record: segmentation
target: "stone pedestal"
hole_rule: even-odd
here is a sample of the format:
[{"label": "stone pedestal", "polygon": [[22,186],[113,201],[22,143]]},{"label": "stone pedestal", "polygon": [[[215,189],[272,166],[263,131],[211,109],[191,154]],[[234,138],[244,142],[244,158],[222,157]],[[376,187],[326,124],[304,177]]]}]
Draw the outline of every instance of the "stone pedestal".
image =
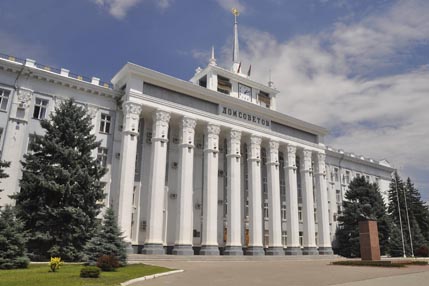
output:
[{"label": "stone pedestal", "polygon": [[368,220],[366,221],[360,221],[359,223],[360,241],[360,245],[361,259],[366,260],[373,261],[380,260],[380,252],[378,232],[377,222],[373,220]]}]

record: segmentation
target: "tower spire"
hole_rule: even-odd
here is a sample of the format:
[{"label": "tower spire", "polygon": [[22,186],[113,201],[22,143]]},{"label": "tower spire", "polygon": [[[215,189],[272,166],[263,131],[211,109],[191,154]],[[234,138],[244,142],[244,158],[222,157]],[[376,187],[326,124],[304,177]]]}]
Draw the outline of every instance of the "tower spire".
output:
[{"label": "tower spire", "polygon": [[232,68],[233,72],[234,72],[238,73],[239,61],[239,50],[238,31],[238,24],[237,17],[239,16],[239,12],[238,9],[234,8],[232,9],[232,13],[234,16],[234,34],[233,53],[233,64]]},{"label": "tower spire", "polygon": [[215,67],[216,63],[216,60],[215,55],[214,46],[212,46],[211,51],[211,59],[210,57],[209,63],[210,65],[214,65]]}]

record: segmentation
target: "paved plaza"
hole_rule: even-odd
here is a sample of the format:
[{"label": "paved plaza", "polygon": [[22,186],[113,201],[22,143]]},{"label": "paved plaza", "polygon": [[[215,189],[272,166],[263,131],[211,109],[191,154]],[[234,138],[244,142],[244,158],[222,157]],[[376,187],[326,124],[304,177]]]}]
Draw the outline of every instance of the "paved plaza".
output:
[{"label": "paved plaza", "polygon": [[177,269],[184,269],[183,273],[141,282],[133,285],[155,285],[173,285],[177,286],[202,285],[206,286],[231,285],[238,286],[243,285],[247,286],[258,285],[341,285],[355,286],[378,285],[387,285],[391,286],[402,285],[425,285],[429,278],[429,266],[410,266],[406,268],[353,267],[347,266],[336,266],[330,265],[331,261],[340,259],[334,256],[328,257],[317,256],[305,257],[229,257],[220,256],[210,258],[198,256],[188,257],[166,256],[153,256],[131,255],[130,260]]}]

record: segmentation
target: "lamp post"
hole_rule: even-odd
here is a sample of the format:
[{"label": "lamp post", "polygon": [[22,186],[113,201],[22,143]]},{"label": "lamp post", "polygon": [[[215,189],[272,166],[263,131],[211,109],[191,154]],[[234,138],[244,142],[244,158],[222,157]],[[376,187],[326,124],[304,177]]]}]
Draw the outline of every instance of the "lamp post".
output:
[{"label": "lamp post", "polygon": [[410,223],[408,209],[407,202],[406,193],[404,190],[404,197],[406,212],[407,221],[409,234],[410,242],[411,252],[413,259],[414,257],[413,242],[412,237]]},{"label": "lamp post", "polygon": [[405,246],[403,232],[402,221],[400,207],[399,197],[398,186],[396,175],[396,173],[393,174],[394,178],[396,187],[396,192],[398,208],[398,212],[400,224],[401,236],[403,252],[403,256],[405,259],[406,255],[405,250]]}]

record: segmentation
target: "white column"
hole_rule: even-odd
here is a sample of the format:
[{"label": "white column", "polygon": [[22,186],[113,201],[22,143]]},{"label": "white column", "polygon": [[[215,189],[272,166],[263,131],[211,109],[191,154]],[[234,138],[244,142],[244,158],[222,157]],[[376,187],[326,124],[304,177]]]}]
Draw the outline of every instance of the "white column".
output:
[{"label": "white column", "polygon": [[267,169],[268,185],[268,195],[269,217],[269,242],[267,251],[267,255],[284,255],[284,252],[282,242],[281,217],[281,209],[279,169],[279,155],[278,153],[279,143],[275,141],[270,141],[268,151]]},{"label": "white column", "polygon": [[287,145],[285,152],[285,173],[286,187],[287,221],[287,244],[286,255],[301,255],[302,253],[300,244],[299,239],[299,229],[298,206],[297,179],[296,154],[296,147],[291,145]]},{"label": "white column", "polygon": [[323,153],[317,153],[316,157],[315,168],[315,177],[316,187],[315,191],[316,191],[318,230],[318,240],[319,254],[326,255],[332,255],[333,253],[331,244],[330,235],[328,205],[328,192],[326,178],[327,174],[326,172],[325,161],[326,155]]},{"label": "white column", "polygon": [[312,164],[312,151],[304,149],[301,154],[300,162],[301,170],[301,183],[303,206],[303,255],[317,255],[318,253],[317,248],[315,242],[315,232],[314,209],[313,187]]},{"label": "white column", "polygon": [[249,245],[246,251],[246,255],[250,255],[255,256],[264,255],[263,242],[263,231],[262,208],[262,199],[261,176],[261,138],[257,136],[251,135],[247,143],[248,151],[248,184],[249,206]]},{"label": "white column", "polygon": [[204,159],[205,166],[204,164],[203,205],[202,247],[200,251],[200,255],[219,255],[219,252],[217,236],[218,224],[217,220],[218,212],[218,178],[219,140],[220,126],[208,123],[205,130],[206,142],[205,140]]},{"label": "white column", "polygon": [[123,120],[122,143],[120,155],[120,170],[119,199],[118,222],[126,241],[131,251],[131,227],[133,207],[134,178],[136,155],[137,148],[138,128],[140,116],[142,109],[141,105],[135,103],[130,101],[128,101],[123,104],[124,119]]},{"label": "white column", "polygon": [[240,169],[241,165],[240,160],[241,156],[240,152],[241,132],[236,130],[231,130],[228,135],[228,139],[227,170],[227,204],[228,202],[227,211],[227,240],[224,255],[243,255],[241,240],[241,200],[240,196],[241,192],[240,175],[241,174]]},{"label": "white column", "polygon": [[179,168],[178,185],[178,203],[177,212],[176,239],[173,254],[178,255],[192,255],[194,254],[192,246],[193,242],[193,170],[194,148],[194,141],[196,120],[188,117],[183,117],[180,126]]},{"label": "white column", "polygon": [[144,254],[164,254],[163,243],[164,242],[163,235],[164,200],[165,194],[166,156],[167,154],[168,130],[170,115],[167,111],[157,110],[153,116],[152,141],[151,156],[148,194],[148,210],[146,238],[143,251]]}]

